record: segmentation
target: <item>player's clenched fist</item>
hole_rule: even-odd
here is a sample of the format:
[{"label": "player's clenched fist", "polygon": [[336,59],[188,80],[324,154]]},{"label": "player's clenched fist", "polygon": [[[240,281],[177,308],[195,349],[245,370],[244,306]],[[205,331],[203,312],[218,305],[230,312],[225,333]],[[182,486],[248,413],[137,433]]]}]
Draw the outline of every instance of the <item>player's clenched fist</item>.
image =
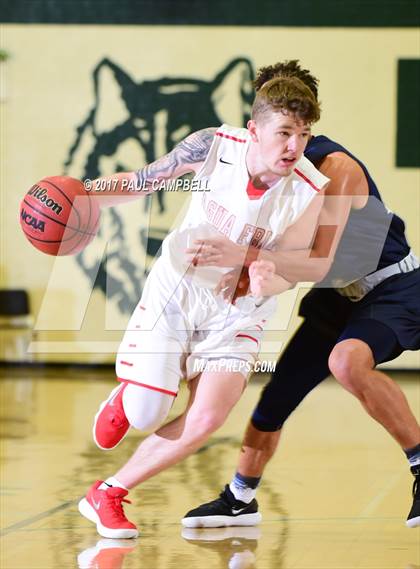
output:
[{"label": "player's clenched fist", "polygon": [[294,284],[286,280],[281,276],[275,273],[275,266],[273,262],[260,260],[261,261],[255,261],[249,266],[250,287],[251,293],[255,296],[270,296],[282,293],[283,292],[294,286]]},{"label": "player's clenched fist", "polygon": [[267,296],[271,294],[272,286],[275,279],[275,266],[273,262],[260,260],[261,261],[255,261],[249,266],[250,286],[251,291],[254,296]]}]

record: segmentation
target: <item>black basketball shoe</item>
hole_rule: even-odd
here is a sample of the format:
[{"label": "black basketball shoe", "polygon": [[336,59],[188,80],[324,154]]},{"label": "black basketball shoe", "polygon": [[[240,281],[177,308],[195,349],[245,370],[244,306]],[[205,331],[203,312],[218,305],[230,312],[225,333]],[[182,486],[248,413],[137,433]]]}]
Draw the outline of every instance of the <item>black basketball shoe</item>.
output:
[{"label": "black basketball shoe", "polygon": [[190,528],[204,527],[211,528],[230,526],[252,526],[261,522],[262,517],[258,510],[258,502],[254,499],[248,504],[235,498],[228,485],[226,485],[224,491],[222,491],[218,499],[212,501],[204,504],[188,512],[182,520],[182,526]]},{"label": "black basketball shoe", "polygon": [[411,528],[415,527],[420,526],[420,465],[411,469],[415,477],[412,494],[413,494],[413,504],[407,518],[406,525]]}]

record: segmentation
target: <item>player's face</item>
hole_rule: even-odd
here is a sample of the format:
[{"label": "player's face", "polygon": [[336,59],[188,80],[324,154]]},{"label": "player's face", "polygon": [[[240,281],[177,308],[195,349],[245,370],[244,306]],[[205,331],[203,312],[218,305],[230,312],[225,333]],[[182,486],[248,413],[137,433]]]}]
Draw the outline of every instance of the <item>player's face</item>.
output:
[{"label": "player's face", "polygon": [[282,112],[272,112],[269,116],[265,116],[263,121],[249,121],[248,127],[251,132],[254,141],[257,142],[260,159],[262,166],[268,171],[277,176],[288,176],[292,171],[295,165],[302,155],[311,134],[310,126],[301,121],[291,114],[286,114]]}]

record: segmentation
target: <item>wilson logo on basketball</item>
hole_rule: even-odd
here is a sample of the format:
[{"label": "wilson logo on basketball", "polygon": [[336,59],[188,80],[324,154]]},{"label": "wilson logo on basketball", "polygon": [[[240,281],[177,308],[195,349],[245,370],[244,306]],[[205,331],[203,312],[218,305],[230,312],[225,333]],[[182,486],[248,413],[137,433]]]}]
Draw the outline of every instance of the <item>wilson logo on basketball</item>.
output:
[{"label": "wilson logo on basketball", "polygon": [[61,214],[62,208],[58,203],[48,196],[47,190],[37,185],[35,185],[28,191],[28,195],[31,195],[53,211],[59,215]]},{"label": "wilson logo on basketball", "polygon": [[45,226],[45,222],[38,219],[34,217],[23,209],[22,208],[21,214],[21,218],[27,225],[31,226],[36,230],[40,230],[38,231],[44,232]]}]

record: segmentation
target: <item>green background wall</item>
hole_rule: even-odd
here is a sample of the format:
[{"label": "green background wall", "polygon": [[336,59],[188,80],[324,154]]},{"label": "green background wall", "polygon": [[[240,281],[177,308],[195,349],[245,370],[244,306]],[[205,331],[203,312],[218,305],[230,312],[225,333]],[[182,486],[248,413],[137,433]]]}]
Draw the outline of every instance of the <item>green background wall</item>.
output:
[{"label": "green background wall", "polygon": [[[408,237],[417,255],[420,251],[420,178],[413,150],[409,163],[404,162],[406,139],[397,121],[411,125],[409,141],[418,144],[418,126],[403,112],[408,106],[397,103],[411,96],[404,87],[400,61],[419,61],[420,36],[416,24],[418,16],[411,2],[376,3],[320,2],[321,10],[312,2],[259,2],[257,14],[250,3],[218,2],[153,2],[35,1],[27,2],[6,2],[2,13],[1,46],[11,57],[1,64],[1,287],[28,288],[39,330],[36,359],[52,361],[111,362],[129,314],[122,313],[118,290],[107,304],[100,289],[93,291],[85,269],[72,257],[55,259],[35,251],[23,237],[17,219],[19,202],[26,190],[44,176],[61,174],[77,133],[94,105],[93,72],[100,61],[109,57],[136,85],[181,77],[209,83],[235,58],[248,59],[254,68],[285,59],[297,58],[319,78],[323,115],[313,132],[327,134],[344,145],[366,163],[388,206],[406,220]],[[148,263],[139,234],[142,227],[170,227],[181,208],[185,195],[170,195],[163,216],[155,199],[150,213],[139,203],[135,206],[118,206],[118,217],[125,229],[126,259],[140,267]],[[124,96],[111,71],[103,69],[100,78],[101,103],[98,107],[94,126],[102,133],[111,132],[129,112]],[[293,310],[305,290],[301,288],[282,295],[278,313],[265,342],[264,351],[273,359],[298,322]],[[134,169],[143,165],[146,157],[134,140],[127,140],[114,153],[102,153],[99,163],[102,174],[112,174],[123,160],[125,166]],[[242,69],[227,75],[218,93],[223,101],[220,117],[234,124],[241,120],[239,87]],[[107,240],[111,243],[116,220],[107,212],[102,221],[102,235],[85,251],[84,266],[93,266]],[[83,135],[68,172],[82,177],[96,135],[89,128]],[[156,153],[164,152],[165,113],[155,113]],[[124,270],[115,254],[108,258],[108,268],[115,277],[124,281]],[[417,367],[419,354],[406,353],[394,365],[400,367]],[[136,296],[135,284],[127,284],[130,296]],[[188,109],[180,107],[178,113],[188,113]]]}]

